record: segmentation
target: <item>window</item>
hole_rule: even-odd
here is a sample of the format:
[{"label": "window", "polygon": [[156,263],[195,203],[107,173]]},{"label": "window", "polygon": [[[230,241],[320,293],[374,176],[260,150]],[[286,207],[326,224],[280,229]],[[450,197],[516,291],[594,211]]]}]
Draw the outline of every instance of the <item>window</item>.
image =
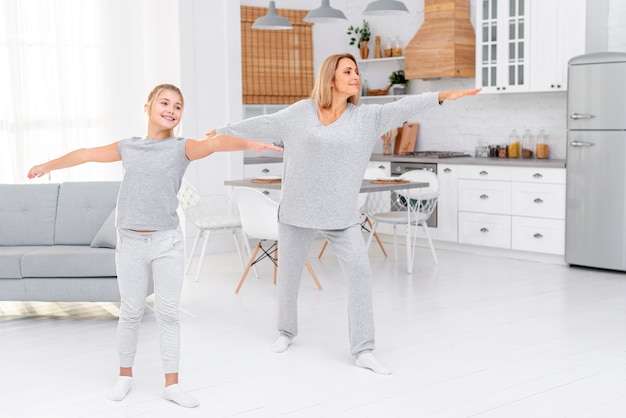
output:
[{"label": "window", "polygon": [[314,80],[312,25],[302,21],[308,11],[282,9],[278,10],[278,14],[289,19],[293,26],[293,30],[253,30],[251,26],[257,18],[267,14],[267,8],[241,6],[242,64],[242,78],[243,104],[290,104],[310,96]]}]

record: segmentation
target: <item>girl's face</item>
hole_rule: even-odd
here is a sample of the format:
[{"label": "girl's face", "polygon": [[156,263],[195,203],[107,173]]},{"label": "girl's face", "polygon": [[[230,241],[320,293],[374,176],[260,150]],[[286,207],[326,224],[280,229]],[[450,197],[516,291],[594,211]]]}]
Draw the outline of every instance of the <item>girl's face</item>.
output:
[{"label": "girl's face", "polygon": [[152,104],[149,116],[150,123],[155,127],[170,131],[179,124],[182,114],[183,107],[182,102],[182,97],[177,93],[169,89],[165,89],[159,93],[159,94]]},{"label": "girl's face", "polygon": [[334,74],[334,79],[331,85],[334,93],[338,93],[343,95],[350,96],[358,94],[360,87],[360,76],[355,62],[348,58],[341,58],[339,61]]}]

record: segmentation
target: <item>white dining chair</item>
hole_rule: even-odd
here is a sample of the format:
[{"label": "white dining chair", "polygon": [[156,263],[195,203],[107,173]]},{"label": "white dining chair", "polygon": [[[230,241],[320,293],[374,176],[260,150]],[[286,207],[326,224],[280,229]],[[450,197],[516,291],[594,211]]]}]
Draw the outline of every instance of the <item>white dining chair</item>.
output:
[{"label": "white dining chair", "polygon": [[[380,202],[375,202],[376,199],[368,199],[366,206],[367,215],[373,220],[373,226],[366,245],[368,249],[380,223],[387,223],[393,225],[394,247],[394,259],[398,260],[397,245],[397,226],[411,224],[409,226],[422,227],[428,242],[434,262],[438,265],[438,258],[426,223],[436,208],[439,194],[439,183],[437,175],[433,172],[428,170],[413,170],[400,175],[400,179],[416,182],[428,182],[428,187],[403,190],[396,190],[394,199],[389,198],[385,203],[387,207],[381,209]],[[407,257],[408,271],[411,272],[411,265],[413,261],[417,234],[413,233],[412,248],[407,248]],[[385,201],[379,197],[378,201]],[[411,214],[406,214],[409,209]]]},{"label": "white dining chair", "polygon": [[[362,215],[361,224],[361,228],[369,234],[373,226],[372,222],[365,212],[365,204],[367,200],[368,193],[360,193],[358,197],[358,206]],[[369,167],[364,174],[364,180],[373,180],[386,177],[386,173],[382,168],[376,167]],[[387,253],[378,233],[374,233],[374,236],[384,256],[387,257]],[[318,256],[318,259],[322,257],[328,244],[328,240],[324,240]]]},{"label": "white dining chair", "polygon": [[[249,272],[250,268],[263,259],[267,258],[274,263],[274,271],[273,284],[277,283],[278,253],[278,203],[266,196],[257,189],[242,187],[233,190],[232,199],[238,209],[244,234],[248,238],[260,240],[253,251],[236,288],[235,293],[239,292]],[[310,264],[306,260],[305,265],[319,290],[323,289]]]},{"label": "white dining chair", "polygon": [[[198,282],[206,251],[207,245],[212,234],[221,231],[228,231],[232,234],[241,264],[245,268],[245,261],[241,250],[240,241],[243,237],[240,219],[235,207],[227,196],[221,195],[201,195],[188,181],[184,180],[177,195],[186,219],[190,221],[197,229],[197,233],[191,251],[189,252],[184,272],[189,273],[198,243],[203,239],[199,262],[195,274],[195,281]],[[249,243],[244,238],[243,243],[248,255],[250,254]]]}]

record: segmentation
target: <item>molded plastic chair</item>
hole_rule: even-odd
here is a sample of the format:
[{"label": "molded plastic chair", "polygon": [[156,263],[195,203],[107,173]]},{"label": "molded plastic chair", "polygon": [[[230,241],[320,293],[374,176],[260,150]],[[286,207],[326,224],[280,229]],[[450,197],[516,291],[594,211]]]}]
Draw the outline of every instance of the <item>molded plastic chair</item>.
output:
[{"label": "molded plastic chair", "polygon": [[[394,256],[397,261],[397,225],[407,225],[408,220],[407,207],[408,201],[411,209],[410,225],[422,227],[428,241],[435,264],[439,264],[436,253],[428,228],[427,222],[436,207],[439,194],[439,182],[436,174],[428,170],[412,170],[401,175],[400,178],[414,182],[429,182],[429,187],[395,191],[396,197],[394,201],[388,198],[387,209],[381,209],[380,204],[369,198],[366,207],[367,214],[374,222],[367,244],[368,249],[379,223],[388,223],[393,225],[394,239]],[[412,245],[414,254],[417,234],[414,234]],[[406,262],[411,263],[415,257],[409,257]]]},{"label": "molded plastic chair", "polygon": [[[236,288],[235,293],[239,292],[246,278],[251,267],[264,258],[269,258],[274,264],[274,285],[277,281],[277,272],[278,262],[277,258],[278,240],[278,203],[264,195],[261,191],[251,188],[241,187],[243,188],[236,188],[233,192],[232,198],[238,209],[240,216],[243,232],[246,237],[260,240],[251,255],[248,263]],[[306,261],[305,265],[318,288],[322,291],[322,287],[308,261]],[[265,240],[270,243],[269,247],[263,247]],[[262,254],[256,257],[260,250]]]},{"label": "molded plastic chair", "polygon": [[[370,234],[370,232],[373,226],[371,221],[365,213],[365,209],[364,206],[367,200],[367,193],[360,193],[358,197],[358,207],[360,208],[363,219],[361,222],[361,228]],[[369,168],[365,171],[364,180],[373,180],[386,177],[385,171],[380,168],[377,167],[373,168]],[[387,253],[382,242],[377,233],[373,234],[384,256],[387,257]],[[319,253],[318,258],[321,258],[328,244],[328,240],[325,240]]]},{"label": "molded plastic chair", "polygon": [[[241,251],[239,240],[242,231],[242,227],[238,213],[228,197],[223,195],[202,195],[187,181],[183,180],[182,184],[177,196],[186,217],[198,230],[186,264],[185,273],[189,272],[198,242],[203,238],[203,243],[199,262],[195,276],[195,281],[199,281],[199,275],[202,267],[207,246],[211,233],[218,231],[231,231],[241,263],[245,268],[245,261]],[[244,240],[246,250],[249,255],[250,251],[248,242]]]}]

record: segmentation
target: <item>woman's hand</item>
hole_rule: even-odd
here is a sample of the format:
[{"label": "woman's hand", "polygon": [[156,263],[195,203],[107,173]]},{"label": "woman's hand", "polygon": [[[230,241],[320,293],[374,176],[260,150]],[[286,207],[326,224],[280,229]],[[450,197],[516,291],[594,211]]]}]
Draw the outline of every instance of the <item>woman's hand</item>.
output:
[{"label": "woman's hand", "polygon": [[440,103],[446,100],[455,100],[462,97],[467,96],[473,96],[478,94],[483,88],[475,88],[477,89],[463,90],[448,90],[439,92],[438,99]]}]

